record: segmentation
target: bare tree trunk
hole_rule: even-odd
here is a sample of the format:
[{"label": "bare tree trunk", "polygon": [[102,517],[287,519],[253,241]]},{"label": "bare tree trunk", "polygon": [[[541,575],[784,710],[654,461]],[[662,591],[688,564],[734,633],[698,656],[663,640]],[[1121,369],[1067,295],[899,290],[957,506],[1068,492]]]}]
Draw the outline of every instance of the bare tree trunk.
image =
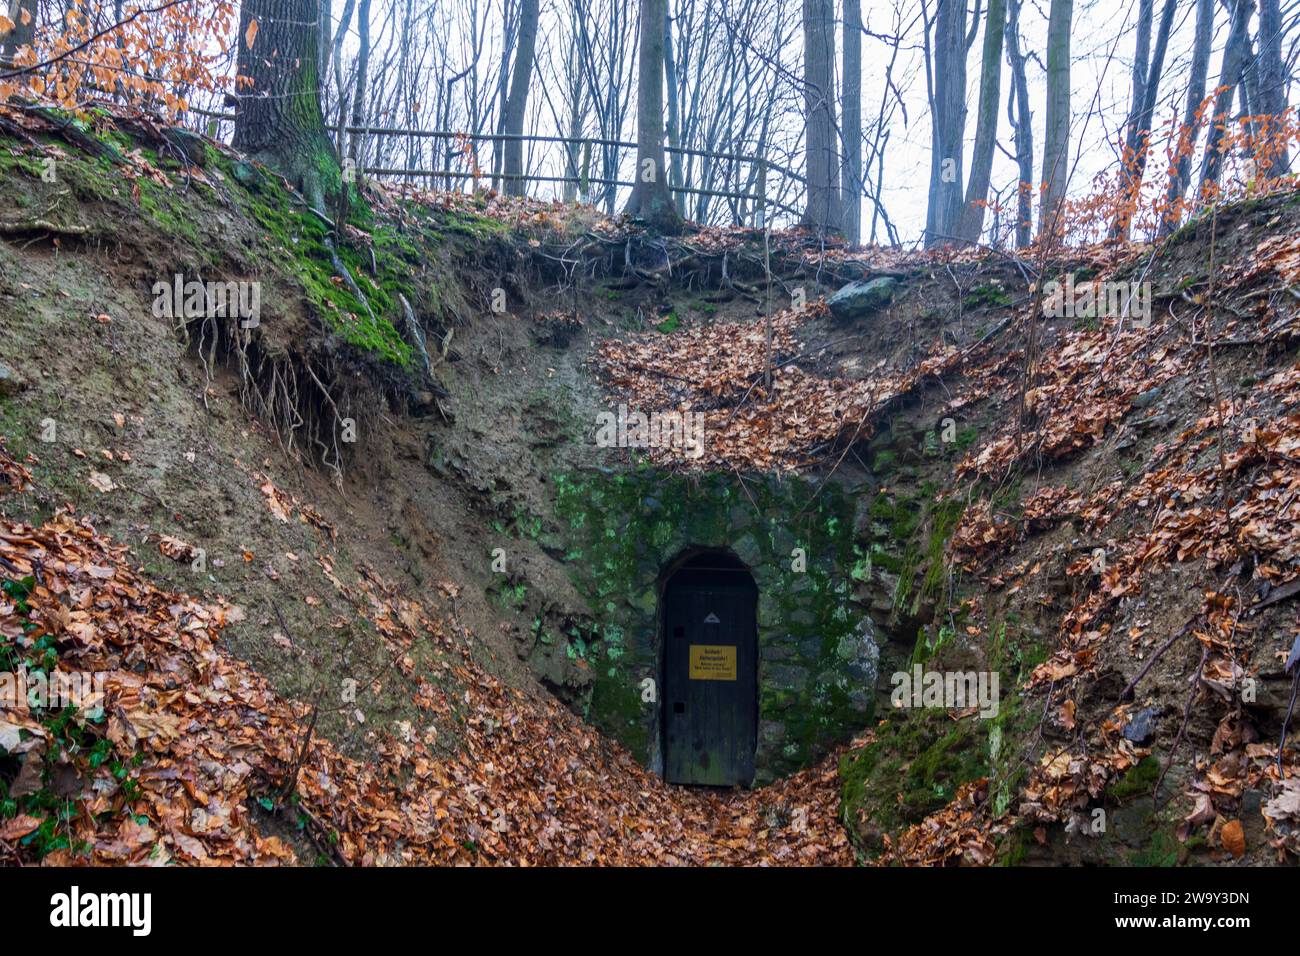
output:
[{"label": "bare tree trunk", "polygon": [[[511,17],[512,4],[510,0],[502,0],[503,34],[500,69],[498,73],[497,91],[498,111],[495,131],[499,134],[505,133],[509,93],[509,66],[516,41],[518,22]],[[493,189],[501,189],[500,175],[503,169],[505,143],[501,139],[493,142],[492,157]]]},{"label": "bare tree trunk", "polygon": [[[1111,225],[1110,234],[1112,238],[1127,237],[1134,197],[1134,185],[1133,166],[1137,163],[1136,151],[1138,147],[1140,118],[1146,95],[1150,58],[1151,37],[1154,18],[1154,0],[1139,0],[1139,15],[1136,29],[1135,50],[1131,81],[1132,87],[1123,154],[1121,158],[1121,193],[1124,197],[1124,209]],[[1140,176],[1136,183],[1140,187]]]},{"label": "bare tree trunk", "polygon": [[319,75],[323,78],[328,75],[330,68],[331,42],[332,37],[331,0],[318,0],[319,34]]},{"label": "bare tree trunk", "polygon": [[33,43],[37,26],[38,5],[37,0],[9,0],[7,7],[7,16],[14,24],[14,28],[5,36],[0,44],[0,65],[11,66],[13,58],[18,49]]},{"label": "bare tree trunk", "polygon": [[957,235],[970,242],[978,242],[983,229],[984,209],[990,184],[993,154],[997,136],[997,126],[1000,98],[1001,57],[1006,15],[1005,0],[989,0],[983,43],[978,111],[970,177],[967,187],[965,203]]},{"label": "bare tree trunk", "polygon": [[1213,119],[1209,127],[1199,189],[1200,195],[1205,196],[1207,187],[1218,184],[1222,161],[1222,142],[1231,112],[1234,93],[1246,67],[1250,44],[1249,21],[1254,8],[1254,0],[1236,0],[1233,8],[1228,37],[1225,44]]},{"label": "bare tree trunk", "polygon": [[1181,206],[1190,183],[1193,153],[1199,132],[1198,113],[1205,98],[1214,22],[1214,0],[1198,0],[1193,49],[1185,110],[1174,161],[1170,170],[1165,202],[1166,210],[1159,229],[1160,236],[1166,236],[1176,228],[1181,217]]},{"label": "bare tree trunk", "polygon": [[[1258,62],[1259,96],[1259,112],[1280,120],[1287,107],[1286,85],[1287,79],[1282,57],[1282,39],[1283,27],[1279,0],[1260,0],[1259,17],[1259,58]],[[1288,151],[1284,143],[1279,153],[1261,174],[1269,176],[1285,175],[1290,168]]]},{"label": "bare tree trunk", "polygon": [[1039,220],[1039,238],[1058,233],[1062,228],[1063,207],[1069,173],[1069,133],[1071,117],[1070,62],[1070,47],[1073,0],[1052,0],[1049,16],[1047,44],[1047,85],[1043,171],[1044,191]]},{"label": "bare tree trunk", "polygon": [[1016,237],[1016,248],[1026,248],[1032,242],[1032,222],[1034,191],[1034,144],[1030,104],[1025,66],[1025,56],[1020,47],[1019,18],[1023,0],[1009,0],[1006,38],[1009,61],[1012,73],[1012,93],[1008,100],[1008,115],[1014,130],[1015,152],[1018,170]]},{"label": "bare tree trunk", "polygon": [[934,56],[932,108],[932,150],[925,244],[929,246],[950,242],[956,235],[962,213],[963,199],[963,153],[966,112],[967,43],[966,36],[967,0],[938,0],[934,22]]},{"label": "bare tree trunk", "polygon": [[1154,0],[1139,0],[1139,13],[1136,31],[1135,51],[1132,75],[1132,88],[1127,140],[1133,139],[1137,117],[1145,100],[1147,79],[1149,69],[1151,40],[1154,18]]},{"label": "bare tree trunk", "polygon": [[806,124],[806,147],[807,202],[802,222],[820,232],[840,232],[842,225],[842,213],[839,195],[839,162],[836,148],[834,96],[832,69],[834,44],[833,0],[803,0],[804,64],[804,97]]},{"label": "bare tree trunk", "polygon": [[[672,31],[672,19],[666,10],[664,30],[664,61],[667,102],[667,136],[669,146],[676,149],[681,147],[680,122],[680,111],[678,78]],[[683,186],[681,154],[676,151],[669,154],[670,176],[670,186]],[[672,195],[679,217],[685,214],[685,192],[678,192]]]},{"label": "bare tree trunk", "polygon": [[[352,116],[351,125],[357,127],[364,126],[367,107],[367,90],[370,52],[370,14],[371,0],[359,0],[357,12],[357,24],[359,39],[356,85],[352,103]],[[364,135],[355,132],[349,140],[348,155],[354,164],[360,164],[361,143]]]},{"label": "bare tree trunk", "polygon": [[644,220],[650,227],[663,234],[675,234],[681,230],[681,220],[670,196],[663,146],[664,24],[666,16],[666,0],[640,0],[640,34],[637,125],[637,158],[633,189],[625,212]]},{"label": "bare tree trunk", "polygon": [[[1240,97],[1237,119],[1244,122],[1252,135],[1258,135],[1267,122],[1259,114],[1259,82],[1258,59],[1255,53],[1253,39],[1248,38],[1244,59],[1244,64],[1238,86]],[[1243,154],[1249,150],[1243,145]]]},{"label": "bare tree trunk", "polygon": [[352,17],[355,6],[355,0],[346,0],[339,24],[334,36],[332,62],[338,100],[337,109],[337,123],[339,128],[335,136],[335,151],[342,157],[344,149],[347,108],[347,96],[343,77],[342,48]]},{"label": "bare tree trunk", "polygon": [[[539,0],[522,0],[518,47],[515,57],[505,115],[504,134],[516,136],[522,135],[534,58],[534,53],[539,14]],[[521,196],[525,194],[525,184],[521,177],[523,172],[523,142],[519,139],[509,139],[504,142],[504,192],[508,195]]]},{"label": "bare tree trunk", "polygon": [[[247,0],[242,4],[238,43],[238,73],[251,80],[251,86],[243,89],[237,105],[233,146],[278,171],[300,188],[308,202],[321,211],[340,194],[342,184],[337,155],[326,132],[320,103],[318,62],[320,22],[316,0]],[[248,29],[255,20],[259,26],[255,31]],[[248,43],[248,36],[254,36],[253,50]]]},{"label": "bare tree trunk", "polygon": [[1148,33],[1146,44],[1139,36],[1139,59],[1144,62],[1145,72],[1139,83],[1135,64],[1134,91],[1126,133],[1124,164],[1121,171],[1123,193],[1126,199],[1123,211],[1112,226],[1111,233],[1112,238],[1127,238],[1137,198],[1149,156],[1149,139],[1162,72],[1175,12],[1177,0],[1165,0],[1155,46],[1154,54],[1142,47],[1149,47],[1150,16],[1147,14],[1146,26]]},{"label": "bare tree trunk", "polygon": [[845,154],[841,177],[844,233],[849,241],[855,244],[860,241],[861,198],[863,190],[862,157],[862,143],[863,139],[861,99],[862,54],[861,49],[862,33],[861,0],[844,0],[842,97],[843,101],[843,146]]},{"label": "bare tree trunk", "polygon": [[[583,116],[584,88],[579,61],[580,55],[576,35],[568,51],[569,61],[567,76],[570,82],[568,104],[567,129],[566,134],[571,140],[575,140],[581,136]],[[566,169],[565,175],[570,179],[563,185],[563,197],[566,202],[573,202],[579,198],[579,144],[575,142],[565,143]]]}]

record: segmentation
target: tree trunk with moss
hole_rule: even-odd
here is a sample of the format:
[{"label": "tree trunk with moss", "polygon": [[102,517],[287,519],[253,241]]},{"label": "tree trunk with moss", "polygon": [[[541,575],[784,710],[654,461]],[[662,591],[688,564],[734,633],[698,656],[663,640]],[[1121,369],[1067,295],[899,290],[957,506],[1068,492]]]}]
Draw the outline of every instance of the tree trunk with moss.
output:
[{"label": "tree trunk with moss", "polygon": [[843,161],[841,171],[841,191],[844,235],[854,245],[860,241],[860,212],[863,189],[862,164],[861,62],[861,45],[862,31],[861,0],[845,0],[843,7],[843,40],[842,47],[843,67],[842,108],[843,124]]},{"label": "tree trunk with moss", "polygon": [[1178,226],[1186,193],[1191,177],[1193,153],[1199,133],[1199,111],[1205,96],[1215,17],[1214,0],[1198,0],[1192,57],[1187,88],[1185,113],[1174,154],[1175,158],[1170,167],[1164,208],[1158,234],[1162,238],[1170,234]]},{"label": "tree trunk with moss", "polygon": [[[1282,41],[1284,29],[1279,0],[1260,0],[1258,25],[1259,45],[1259,111],[1279,122],[1287,108],[1287,71],[1282,52]],[[1290,160],[1287,145],[1283,142],[1278,145],[1277,155],[1271,157],[1264,174],[1274,176],[1286,174],[1290,169]]]},{"label": "tree trunk with moss", "polygon": [[664,27],[666,20],[666,0],[641,0],[637,130],[637,160],[633,189],[625,212],[644,221],[653,229],[663,234],[675,234],[681,231],[682,223],[671,198],[664,156]]},{"label": "tree trunk with moss", "polygon": [[311,205],[323,213],[342,191],[339,161],[325,127],[320,101],[320,31],[319,8],[315,0],[245,0],[241,9],[238,56],[239,94],[233,141],[234,147],[282,174],[301,191]]},{"label": "tree trunk with moss", "polygon": [[1235,91],[1250,60],[1250,45],[1249,23],[1254,10],[1254,0],[1238,0],[1233,4],[1228,36],[1224,47],[1222,63],[1212,119],[1207,132],[1207,140],[1202,166],[1199,195],[1203,200],[1212,198],[1213,188],[1218,186],[1225,151],[1224,138],[1228,130]]},{"label": "tree trunk with moss", "polygon": [[[521,10],[518,49],[515,57],[504,117],[503,132],[512,137],[522,136],[531,79],[534,67],[534,51],[539,19],[539,0],[523,0]],[[522,196],[526,194],[526,184],[523,178],[523,142],[517,137],[505,140],[503,145],[505,181],[503,190],[507,195]]]},{"label": "tree trunk with moss", "polygon": [[1064,204],[1070,171],[1069,167],[1071,111],[1070,64],[1073,0],[1051,0],[1047,38],[1045,134],[1042,177],[1044,184],[1040,209],[1039,237],[1059,236],[1064,228]]},{"label": "tree trunk with moss", "polygon": [[1006,26],[1006,0],[989,0],[986,14],[976,124],[976,135],[972,155],[972,165],[957,233],[962,238],[972,243],[978,242],[983,230],[984,218],[991,178],[994,149],[996,143],[999,105],[1002,50]]},{"label": "tree trunk with moss", "polygon": [[828,0],[803,0],[802,10],[804,42],[804,87],[807,202],[801,224],[815,230],[820,234],[842,232],[842,207],[840,193],[840,156],[837,147],[833,67],[834,63],[834,4]]}]

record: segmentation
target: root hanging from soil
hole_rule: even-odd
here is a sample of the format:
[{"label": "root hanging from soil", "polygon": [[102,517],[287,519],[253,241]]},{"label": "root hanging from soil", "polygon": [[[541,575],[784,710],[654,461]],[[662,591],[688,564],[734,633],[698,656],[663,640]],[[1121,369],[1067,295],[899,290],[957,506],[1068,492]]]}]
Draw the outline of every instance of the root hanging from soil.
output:
[{"label": "root hanging from soil", "polygon": [[365,375],[346,374],[344,360],[320,348],[313,353],[270,350],[255,328],[244,328],[238,320],[210,316],[177,324],[183,342],[196,353],[205,374],[204,403],[218,367],[231,367],[238,373],[240,403],[274,431],[278,442],[287,456],[328,468],[337,486],[342,487],[345,467],[353,455],[350,447],[372,427],[376,427],[389,403],[387,395]]}]

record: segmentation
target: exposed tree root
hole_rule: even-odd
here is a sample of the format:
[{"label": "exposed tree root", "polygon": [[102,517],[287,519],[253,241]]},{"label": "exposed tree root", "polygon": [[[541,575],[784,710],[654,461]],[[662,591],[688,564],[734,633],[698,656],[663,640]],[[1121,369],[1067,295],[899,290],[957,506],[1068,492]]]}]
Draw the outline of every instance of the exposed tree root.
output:
[{"label": "exposed tree root", "polygon": [[291,457],[302,457],[328,468],[333,474],[335,483],[341,487],[347,458],[346,447],[378,420],[378,410],[387,403],[378,387],[362,385],[366,400],[355,403],[358,408],[375,410],[367,414],[353,412],[356,386],[351,384],[356,377],[340,375],[334,360],[322,352],[314,357],[301,353],[270,353],[255,330],[241,328],[238,321],[210,318],[182,324],[179,330],[184,341],[195,348],[210,386],[218,364],[232,365],[240,375],[240,402],[261,420],[272,427],[283,450]]},{"label": "exposed tree root", "polygon": [[35,232],[45,232],[64,235],[85,235],[88,231],[87,226],[69,225],[60,225],[43,218],[32,219],[12,222],[0,221],[0,234],[23,234]]}]

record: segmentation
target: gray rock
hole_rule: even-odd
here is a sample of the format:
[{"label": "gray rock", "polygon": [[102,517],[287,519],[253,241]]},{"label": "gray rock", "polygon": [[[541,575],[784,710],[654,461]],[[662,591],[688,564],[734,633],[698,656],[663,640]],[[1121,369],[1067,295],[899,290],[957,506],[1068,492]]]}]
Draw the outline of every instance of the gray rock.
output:
[{"label": "gray rock", "polygon": [[847,672],[860,687],[874,689],[877,680],[879,663],[879,642],[875,625],[871,618],[864,616],[853,633],[841,638],[836,649],[837,656],[845,663]]},{"label": "gray rock", "polygon": [[807,688],[809,680],[809,675],[806,669],[796,664],[779,664],[773,663],[764,670],[764,682],[772,687],[800,692]]},{"label": "gray rock", "polygon": [[1155,386],[1135,396],[1132,402],[1133,406],[1139,408],[1145,408],[1154,404],[1161,394],[1161,390],[1159,386]]},{"label": "gray rock", "polygon": [[18,394],[28,387],[28,383],[16,370],[0,361],[0,397],[10,397]]},{"label": "gray rock", "polygon": [[231,170],[234,177],[240,184],[248,188],[253,188],[260,185],[264,175],[251,163],[246,160],[241,160],[232,165]]},{"label": "gray rock", "polygon": [[759,729],[758,734],[760,742],[770,744],[783,742],[786,734],[786,729],[784,723],[779,721],[761,720],[759,724]]},{"label": "gray rock", "polygon": [[1148,743],[1154,736],[1156,724],[1160,713],[1160,707],[1148,707],[1134,713],[1128,724],[1124,728],[1122,733],[1124,738],[1134,743],[1141,745]]},{"label": "gray rock", "polygon": [[805,660],[811,662],[815,662],[821,658],[823,638],[819,633],[799,640],[798,647],[798,653]]},{"label": "gray rock", "polygon": [[630,595],[627,600],[627,604],[634,609],[653,616],[658,606],[658,596],[655,590],[651,589]]},{"label": "gray rock", "polygon": [[832,316],[837,320],[845,323],[867,318],[885,308],[891,303],[898,284],[896,279],[889,277],[880,277],[867,282],[852,282],[844,286],[829,299],[828,303]]},{"label": "gray rock", "polygon": [[787,562],[787,568],[792,558],[792,551],[800,545],[792,532],[782,525],[773,530],[772,537],[774,553],[777,558]]},{"label": "gray rock", "polygon": [[765,662],[777,662],[788,661],[793,657],[793,653],[790,648],[782,644],[766,643],[760,647],[759,655],[761,660]]},{"label": "gray rock", "polygon": [[191,165],[202,167],[206,164],[207,155],[205,142],[202,136],[189,130],[179,127],[169,127],[163,130],[164,137],[178,150],[184,154],[186,159]]},{"label": "gray rock", "polygon": [[763,556],[759,543],[752,533],[745,533],[732,542],[732,549],[735,554],[743,563],[752,568],[760,563]]}]

